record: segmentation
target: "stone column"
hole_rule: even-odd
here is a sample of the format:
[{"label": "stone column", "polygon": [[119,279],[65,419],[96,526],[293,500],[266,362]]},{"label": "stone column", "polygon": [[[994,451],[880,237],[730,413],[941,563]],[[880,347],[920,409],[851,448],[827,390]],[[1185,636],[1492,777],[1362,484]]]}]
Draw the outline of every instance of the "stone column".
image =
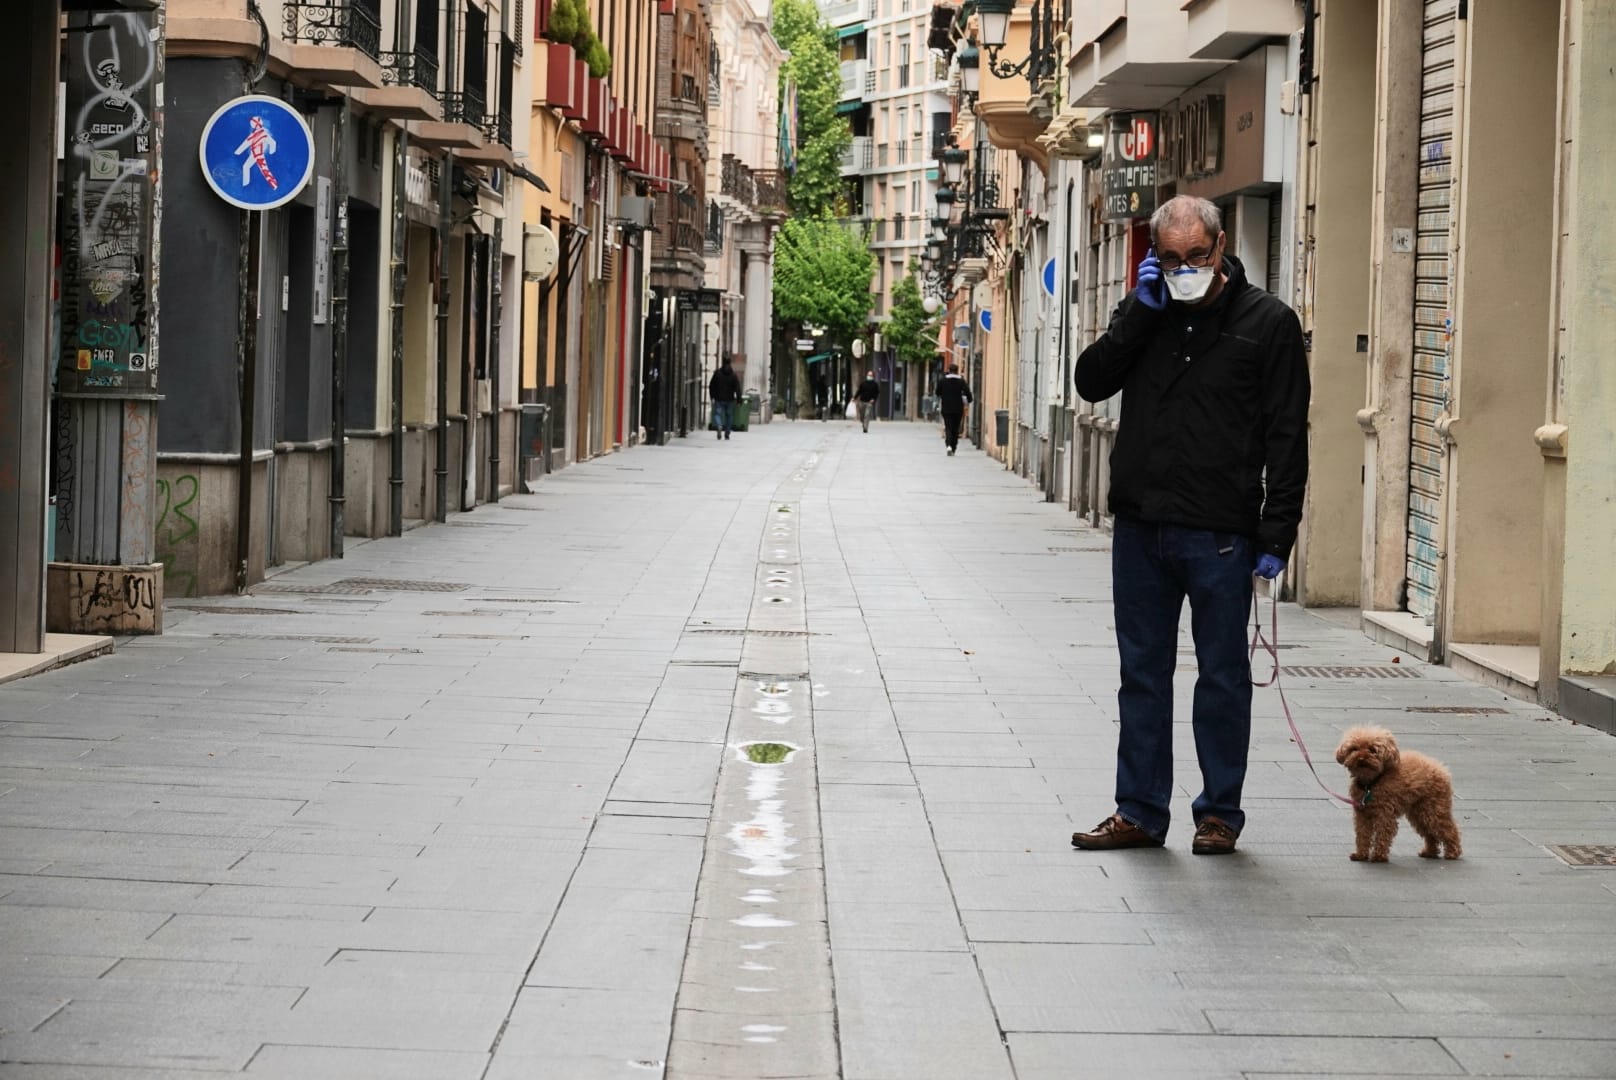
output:
[{"label": "stone column", "polygon": [[756,232],[744,240],[741,246],[747,257],[747,268],[743,285],[745,300],[743,331],[743,345],[747,360],[744,393],[757,395],[761,402],[761,422],[769,421],[772,407],[771,385],[772,297],[772,249],[767,225],[759,225],[747,230]]}]

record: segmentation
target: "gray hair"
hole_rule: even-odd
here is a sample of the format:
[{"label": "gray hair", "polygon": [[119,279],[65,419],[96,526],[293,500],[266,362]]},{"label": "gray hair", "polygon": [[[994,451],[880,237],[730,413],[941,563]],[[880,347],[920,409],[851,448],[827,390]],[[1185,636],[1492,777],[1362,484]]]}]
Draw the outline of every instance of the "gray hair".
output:
[{"label": "gray hair", "polygon": [[1160,205],[1151,216],[1149,225],[1152,245],[1159,243],[1159,232],[1165,227],[1183,227],[1199,224],[1205,231],[1209,239],[1215,242],[1222,229],[1221,211],[1213,202],[1200,197],[1188,195],[1176,195]]}]

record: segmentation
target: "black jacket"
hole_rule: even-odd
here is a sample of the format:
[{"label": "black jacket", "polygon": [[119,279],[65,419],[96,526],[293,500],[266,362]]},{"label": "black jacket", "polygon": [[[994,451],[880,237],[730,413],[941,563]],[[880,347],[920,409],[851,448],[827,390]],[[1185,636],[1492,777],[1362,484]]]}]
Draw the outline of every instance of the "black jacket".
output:
[{"label": "black jacket", "polygon": [[740,381],[731,367],[726,365],[720,367],[711,378],[709,385],[710,399],[715,402],[732,402],[738,400],[741,395]]},{"label": "black jacket", "polygon": [[949,374],[942,377],[937,383],[937,393],[941,412],[958,414],[963,413],[965,404],[974,401],[967,381],[961,375]]},{"label": "black jacket", "polygon": [[878,382],[872,379],[867,379],[862,381],[855,395],[855,399],[862,402],[876,402],[880,396],[880,388]]},{"label": "black jacket", "polygon": [[1101,401],[1123,391],[1121,417],[1112,454],[1109,502],[1111,513],[1146,521],[1239,534],[1254,538],[1260,551],[1288,560],[1300,520],[1308,468],[1307,420],[1310,397],[1308,362],[1297,314],[1267,291],[1250,285],[1238,259],[1226,255],[1223,269],[1230,279],[1209,308],[1199,309],[1169,301],[1166,312],[1153,311],[1131,292],[1115,310],[1108,332],[1081,353],[1074,375],[1075,389],[1084,400]]}]

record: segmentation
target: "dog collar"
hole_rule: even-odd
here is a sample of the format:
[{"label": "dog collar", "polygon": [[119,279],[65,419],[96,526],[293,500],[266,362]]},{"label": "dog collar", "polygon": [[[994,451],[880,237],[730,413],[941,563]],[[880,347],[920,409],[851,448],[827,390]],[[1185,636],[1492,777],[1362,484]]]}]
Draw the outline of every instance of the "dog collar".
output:
[{"label": "dog collar", "polygon": [[1359,805],[1362,806],[1366,805],[1370,802],[1372,795],[1373,787],[1364,786],[1362,799],[1360,801]]}]

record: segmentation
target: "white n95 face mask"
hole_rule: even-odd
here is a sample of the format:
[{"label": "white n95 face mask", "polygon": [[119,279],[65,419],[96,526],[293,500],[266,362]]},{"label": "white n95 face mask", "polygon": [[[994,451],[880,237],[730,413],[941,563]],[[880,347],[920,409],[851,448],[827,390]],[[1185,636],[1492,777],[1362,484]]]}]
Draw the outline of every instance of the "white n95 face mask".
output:
[{"label": "white n95 face mask", "polygon": [[1192,303],[1201,299],[1207,294],[1218,270],[1212,266],[1198,268],[1186,266],[1164,274],[1164,280],[1173,299],[1180,302]]}]

